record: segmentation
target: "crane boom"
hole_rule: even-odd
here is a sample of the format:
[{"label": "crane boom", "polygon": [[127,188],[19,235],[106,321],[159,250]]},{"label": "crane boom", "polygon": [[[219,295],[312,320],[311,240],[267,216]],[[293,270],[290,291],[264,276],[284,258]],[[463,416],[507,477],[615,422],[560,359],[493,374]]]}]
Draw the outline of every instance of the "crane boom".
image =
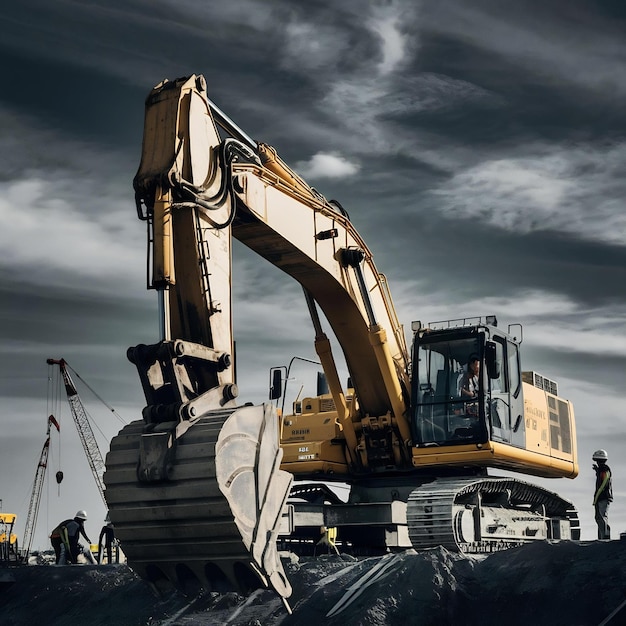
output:
[{"label": "crane boom", "polygon": [[72,416],[82,445],[84,450],[93,476],[103,502],[107,506],[104,493],[105,489],[103,478],[105,468],[105,464],[90,423],[85,409],[67,367],[67,362],[63,359],[58,360],[50,358],[46,360],[49,365],[58,365],[62,376]]},{"label": "crane boom", "polygon": [[37,466],[27,515],[23,539],[24,558],[27,558],[31,548],[38,516],[43,485],[47,468],[47,463],[49,451],[51,426],[54,426],[60,433],[60,427],[53,415],[49,415],[47,422],[47,433]]}]

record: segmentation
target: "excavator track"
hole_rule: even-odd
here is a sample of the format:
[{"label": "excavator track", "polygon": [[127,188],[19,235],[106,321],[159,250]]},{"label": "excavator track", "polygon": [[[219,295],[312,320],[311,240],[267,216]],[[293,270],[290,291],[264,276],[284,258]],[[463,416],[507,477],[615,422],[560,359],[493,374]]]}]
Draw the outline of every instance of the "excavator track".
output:
[{"label": "excavator track", "polygon": [[417,550],[440,545],[450,550],[468,553],[497,551],[535,540],[580,538],[580,526],[577,512],[573,504],[554,493],[535,485],[511,478],[493,477],[474,478],[439,478],[412,491],[408,499],[407,516],[410,540]]},{"label": "excavator track", "polygon": [[105,493],[112,521],[129,564],[138,574],[159,587],[167,580],[180,589],[237,590],[245,593],[260,587],[272,587],[284,598],[290,595],[291,589],[282,569],[275,545],[278,521],[291,483],[291,475],[278,470],[282,454],[278,446],[276,414],[265,407],[247,406],[243,408],[213,411],[196,420],[176,442],[168,480],[157,482],[140,482],[137,478],[140,441],[145,432],[145,423],[137,420],[125,427],[113,440],[106,460]]}]

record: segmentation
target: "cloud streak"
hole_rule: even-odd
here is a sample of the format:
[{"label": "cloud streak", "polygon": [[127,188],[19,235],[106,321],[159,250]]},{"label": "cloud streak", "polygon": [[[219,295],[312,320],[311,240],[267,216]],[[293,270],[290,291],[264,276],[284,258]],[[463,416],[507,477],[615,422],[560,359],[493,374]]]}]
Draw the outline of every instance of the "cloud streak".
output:
[{"label": "cloud streak", "polygon": [[[607,99],[626,92],[626,79],[623,72],[624,61],[623,48],[623,21],[608,12],[604,15],[586,2],[571,2],[565,7],[559,3],[547,3],[540,8],[525,2],[517,3],[513,9],[487,1],[480,1],[469,4],[456,1],[445,1],[430,6],[423,16],[423,27],[429,31],[458,39],[484,50],[491,56],[497,56],[547,82],[554,81],[562,85],[565,81],[585,91],[594,90]],[[602,37],[589,36],[602,31]]]},{"label": "cloud streak", "polygon": [[127,173],[123,167],[131,161],[113,152],[107,153],[82,143],[59,137],[49,130],[30,124],[30,120],[13,117],[5,113],[4,118],[13,120],[14,134],[7,134],[0,140],[4,178],[0,183],[0,246],[3,252],[0,264],[25,283],[70,288],[80,284],[81,288],[110,294],[129,293],[126,279],[129,272],[139,277],[145,262],[145,234],[135,216],[130,183],[120,186]]},{"label": "cloud streak", "polygon": [[575,146],[540,150],[535,155],[485,161],[457,172],[448,180],[432,191],[438,210],[447,217],[482,221],[489,225],[520,234],[548,230],[569,234],[584,240],[597,241],[621,246],[626,245],[626,214],[623,204],[626,193],[626,183],[620,173],[626,165],[626,142],[608,146],[590,147]]}]

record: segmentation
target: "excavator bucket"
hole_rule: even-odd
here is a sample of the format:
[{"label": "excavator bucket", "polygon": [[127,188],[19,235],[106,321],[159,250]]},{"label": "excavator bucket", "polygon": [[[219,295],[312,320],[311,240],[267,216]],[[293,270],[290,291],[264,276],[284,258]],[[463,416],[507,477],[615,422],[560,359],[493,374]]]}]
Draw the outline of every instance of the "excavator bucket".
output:
[{"label": "excavator bucket", "polygon": [[112,522],[129,564],[140,575],[159,587],[165,579],[184,591],[199,587],[211,590],[235,589],[244,592],[261,587],[272,587],[283,599],[292,594],[276,549],[276,537],[283,507],[289,492],[292,475],[279,469],[282,452],[279,447],[278,420],[273,406],[265,405],[212,411],[197,419],[176,442],[168,480],[149,483],[139,481],[137,475],[140,441],[144,433],[144,421],[136,421],[125,427],[112,441],[105,474],[106,496]]},{"label": "excavator bucket", "polygon": [[262,576],[269,578],[270,584],[282,597],[290,597],[291,588],[285,576],[276,548],[276,541],[282,511],[289,493],[293,477],[290,473],[279,470],[283,452],[277,445],[279,439],[278,420],[272,406],[265,404],[263,418],[259,419],[259,407],[245,407],[232,414],[220,432],[216,448],[216,472],[219,487],[229,503],[244,544],[251,554],[254,565]]}]

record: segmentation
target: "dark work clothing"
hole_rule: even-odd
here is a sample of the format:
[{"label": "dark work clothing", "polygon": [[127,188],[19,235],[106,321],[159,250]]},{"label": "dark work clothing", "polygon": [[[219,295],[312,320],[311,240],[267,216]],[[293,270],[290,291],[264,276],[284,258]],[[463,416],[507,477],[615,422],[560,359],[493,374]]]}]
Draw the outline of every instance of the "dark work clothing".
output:
[{"label": "dark work clothing", "polygon": [[[62,546],[68,542],[69,536],[65,531],[68,524],[74,520],[72,519],[67,519],[60,523],[51,533],[50,537],[52,545],[55,551],[56,564],[59,564],[61,560]],[[71,561],[71,557],[69,553],[69,545],[66,545],[65,554],[65,561]]]},{"label": "dark work clothing", "polygon": [[[101,564],[103,560],[102,558],[105,546],[106,547],[107,561],[109,564],[113,563],[112,554],[112,543],[114,539],[114,529],[112,524],[106,524],[102,529],[100,533],[98,545],[98,551],[99,561]],[[105,542],[103,546],[103,538]]]},{"label": "dark work clothing", "polygon": [[51,542],[55,550],[56,563],[59,564],[61,553],[61,546],[65,544],[65,556],[67,561],[76,564],[80,551],[78,543],[81,534],[89,544],[91,543],[84,529],[84,521],[77,518],[62,521],[52,532],[50,536]]},{"label": "dark work clothing", "polygon": [[599,540],[610,540],[610,526],[608,523],[608,518],[609,500],[603,499],[605,500],[598,500],[594,506],[595,510],[595,520],[597,524],[598,530],[597,536]]},{"label": "dark work clothing", "polygon": [[605,463],[598,463],[595,470],[596,472],[596,490],[594,496],[594,503],[600,500],[608,500],[610,503],[613,499],[612,490],[612,474],[609,466]]},{"label": "dark work clothing", "polygon": [[60,536],[55,537],[51,537],[51,543],[55,552],[55,562],[57,565],[60,564],[62,552],[62,548],[63,542]]}]

